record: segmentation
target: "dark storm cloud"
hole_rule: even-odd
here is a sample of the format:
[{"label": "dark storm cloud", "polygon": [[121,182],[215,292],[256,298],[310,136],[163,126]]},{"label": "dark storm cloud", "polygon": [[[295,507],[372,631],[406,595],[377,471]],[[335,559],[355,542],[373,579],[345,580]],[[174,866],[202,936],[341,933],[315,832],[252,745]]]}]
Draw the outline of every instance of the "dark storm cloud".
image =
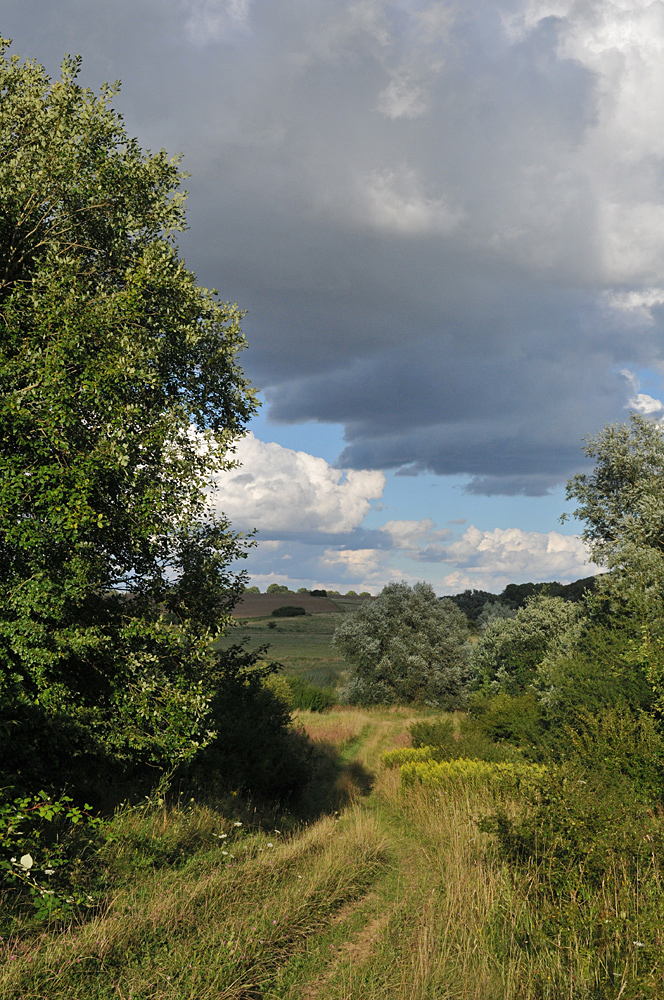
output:
[{"label": "dark storm cloud", "polygon": [[21,55],[36,56],[54,73],[65,50],[83,53],[85,83],[124,79],[118,106],[143,145],[186,152],[191,228],[181,242],[188,261],[202,280],[248,309],[245,365],[268,399],[276,421],[324,420],[344,423],[347,445],[338,462],[346,467],[469,475],[471,492],[539,494],[577,470],[580,438],[612,419],[621,419],[632,390],[617,369],[657,365],[662,341],[661,315],[610,308],[611,297],[653,287],[664,264],[663,151],[651,119],[663,97],[648,75],[659,57],[647,40],[664,36],[664,26],[655,19],[640,32],[623,31],[630,15],[608,5],[559,3],[557,18],[538,0],[457,5],[411,0],[182,0],[30,1],[8,0],[0,27]]}]

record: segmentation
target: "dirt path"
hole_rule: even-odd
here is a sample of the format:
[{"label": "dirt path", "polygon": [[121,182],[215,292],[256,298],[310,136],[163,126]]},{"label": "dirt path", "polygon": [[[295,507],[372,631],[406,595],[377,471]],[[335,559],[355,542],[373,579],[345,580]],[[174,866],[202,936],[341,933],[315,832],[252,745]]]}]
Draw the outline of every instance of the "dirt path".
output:
[{"label": "dirt path", "polygon": [[[403,708],[393,712],[375,711],[335,713],[311,721],[312,730],[319,740],[326,734],[343,733],[353,751],[343,754],[348,763],[374,772],[375,782],[372,792],[354,805],[371,814],[386,834],[391,845],[392,864],[366,896],[338,912],[323,931],[308,941],[307,960],[301,963],[300,973],[280,989],[278,985],[263,994],[264,1000],[362,1000],[367,996],[382,996],[406,1000],[398,984],[398,952],[409,946],[403,939],[405,915],[422,905],[431,891],[422,844],[389,804],[395,800],[395,772],[382,773],[380,767],[380,756],[385,750],[408,744],[408,726],[417,717]],[[354,726],[357,734],[353,740],[348,735]]]}]

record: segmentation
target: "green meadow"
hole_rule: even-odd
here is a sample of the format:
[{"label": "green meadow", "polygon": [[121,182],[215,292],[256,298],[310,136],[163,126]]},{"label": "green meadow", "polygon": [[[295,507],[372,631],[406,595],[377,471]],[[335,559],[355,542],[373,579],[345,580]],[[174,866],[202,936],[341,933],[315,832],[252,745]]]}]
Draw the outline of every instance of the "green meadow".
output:
[{"label": "green meadow", "polygon": [[[341,615],[357,605],[357,601],[347,600],[334,599],[339,609],[339,613],[320,613],[290,618],[281,618],[269,616],[241,619],[228,629],[226,636],[217,642],[217,648],[224,649],[245,639],[248,651],[264,646],[269,646],[264,658],[280,663],[285,673],[301,677],[322,687],[339,687],[345,679],[349,665],[332,645],[331,640]],[[290,598],[292,605],[297,605],[297,594]]]}]

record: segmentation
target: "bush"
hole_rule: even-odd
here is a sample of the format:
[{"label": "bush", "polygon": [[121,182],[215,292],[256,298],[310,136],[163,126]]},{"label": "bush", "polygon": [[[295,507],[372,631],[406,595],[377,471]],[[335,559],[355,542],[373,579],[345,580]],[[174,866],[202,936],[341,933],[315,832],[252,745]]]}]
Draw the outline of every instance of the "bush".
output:
[{"label": "bush", "polygon": [[285,585],[281,585],[275,583],[268,585],[266,592],[268,594],[283,594],[290,593],[289,588]]},{"label": "bush", "polygon": [[324,589],[315,589],[310,591],[311,596],[324,597],[328,597],[328,591]]},{"label": "bush", "polygon": [[281,702],[287,707],[289,711],[293,708],[291,688],[286,677],[280,673],[271,673],[263,680],[263,686],[267,689]]},{"label": "bush", "polygon": [[434,746],[452,750],[456,741],[453,723],[448,719],[435,719],[433,720],[423,720],[413,723],[409,728],[413,748]]},{"label": "bush", "polygon": [[540,758],[545,750],[543,744],[547,736],[545,711],[533,691],[518,695],[510,695],[502,693],[490,698],[476,699],[472,701],[470,710],[479,730],[494,742],[512,744],[531,757]]},{"label": "bush", "polygon": [[519,761],[522,756],[518,749],[506,743],[498,744],[487,734],[479,720],[467,715],[460,719],[458,732],[454,732],[452,723],[448,720],[421,721],[413,724],[410,729],[413,746],[417,748],[426,746],[432,753],[432,758],[439,761],[467,758],[482,760],[490,762]]},{"label": "bush", "polygon": [[306,615],[306,611],[303,607],[286,605],[274,609],[271,614],[275,617],[293,617]]},{"label": "bush", "polygon": [[538,667],[547,658],[571,652],[580,638],[583,630],[583,611],[580,606],[558,597],[536,595],[528,599],[513,618],[494,618],[489,620],[473,652],[473,666],[482,687],[488,691],[501,690],[512,695],[522,693],[534,680]]},{"label": "bush", "polygon": [[219,654],[217,691],[213,699],[208,725],[217,734],[209,745],[203,748],[191,764],[180,771],[181,787],[203,794],[220,794],[224,792],[242,790],[266,799],[284,799],[295,795],[305,784],[309,776],[310,752],[306,739],[292,728],[289,706],[265,684],[267,679],[278,670],[277,665],[257,661],[257,653],[246,653],[239,645]]},{"label": "bush", "polygon": [[647,805],[661,805],[664,795],[664,741],[660,724],[651,716],[642,713],[634,714],[625,708],[609,707],[596,714],[585,712],[581,713],[574,727],[566,726],[559,747],[572,764],[587,775],[593,774],[609,785],[628,788],[630,801],[638,800]]},{"label": "bush", "polygon": [[565,725],[574,725],[580,711],[598,712],[607,706],[623,705],[635,711],[651,711],[654,706],[654,693],[646,675],[645,665],[636,660],[634,653],[640,638],[638,631],[630,622],[614,618],[607,621],[596,621],[587,630],[574,650],[569,655],[549,658],[538,668],[533,684],[540,702],[544,706],[552,734],[562,731]]},{"label": "bush", "polygon": [[594,772],[585,772],[567,765],[545,773],[538,788],[529,788],[526,798],[528,807],[514,817],[499,811],[481,821],[481,828],[495,835],[504,857],[512,862],[521,863],[536,860],[546,874],[546,885],[541,886],[544,892],[555,899],[583,892],[582,884],[600,886],[610,873],[619,870],[628,881],[639,879],[639,867],[646,868],[655,849],[659,855],[664,845],[660,818],[633,802],[627,783],[607,782]]},{"label": "bush", "polygon": [[291,698],[291,708],[319,712],[324,711],[337,703],[336,697],[332,689],[317,687],[300,677],[290,676],[287,680],[290,688]]}]

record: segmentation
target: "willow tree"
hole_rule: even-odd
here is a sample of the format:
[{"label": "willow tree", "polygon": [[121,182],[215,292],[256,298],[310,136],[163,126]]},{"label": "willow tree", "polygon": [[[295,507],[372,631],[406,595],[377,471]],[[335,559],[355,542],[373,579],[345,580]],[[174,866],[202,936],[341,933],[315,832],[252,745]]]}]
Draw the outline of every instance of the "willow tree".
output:
[{"label": "willow tree", "polygon": [[244,576],[228,572],[229,563],[243,552],[241,539],[209,507],[209,483],[231,458],[233,445],[255,408],[254,395],[237,360],[244,343],[237,306],[220,302],[215,292],[202,287],[177,253],[176,235],[186,227],[179,160],[141,150],[113,106],[119,87],[104,85],[98,94],[78,85],[79,58],[65,58],[60,79],[51,80],[39,64],[8,56],[6,40],[0,49],[0,687],[6,736],[14,714],[27,705],[81,720],[115,753],[162,765],[193,753],[210,696],[211,642],[227,623]]},{"label": "willow tree", "polygon": [[342,619],[333,636],[333,643],[352,666],[346,691],[346,698],[353,704],[417,703],[447,709],[459,708],[465,698],[470,672],[470,653],[468,621],[450,599],[438,599],[429,583],[419,582],[411,586],[405,582],[387,584],[377,598],[364,602]]}]

